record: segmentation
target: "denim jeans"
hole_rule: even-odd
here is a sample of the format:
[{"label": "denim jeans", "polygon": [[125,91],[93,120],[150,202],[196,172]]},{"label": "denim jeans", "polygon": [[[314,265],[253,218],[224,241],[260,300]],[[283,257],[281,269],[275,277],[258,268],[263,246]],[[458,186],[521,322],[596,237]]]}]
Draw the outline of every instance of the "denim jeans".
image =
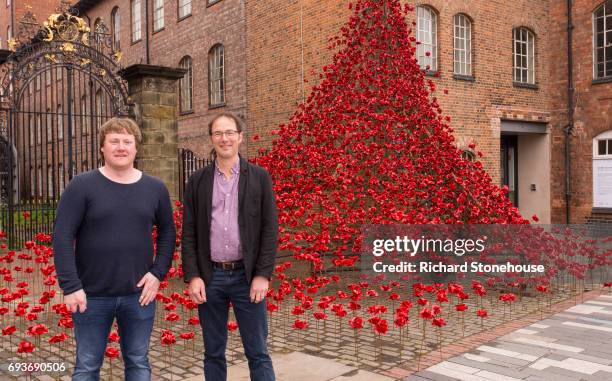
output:
[{"label": "denim jeans", "polygon": [[87,310],[83,313],[72,313],[77,349],[76,364],[72,379],[74,381],[100,380],[100,369],[103,363],[108,338],[113,321],[116,317],[120,338],[120,345],[125,367],[125,381],[147,381],[151,379],[151,371],[148,359],[148,349],[154,321],[155,309],[155,300],[146,306],[141,306],[139,302],[140,292],[130,295],[114,297],[87,297]]},{"label": "denim jeans", "polygon": [[205,349],[204,358],[204,364],[205,380],[210,381],[225,381],[227,377],[227,369],[225,353],[228,335],[227,323],[230,301],[233,306],[250,371],[250,378],[254,381],[274,381],[275,377],[271,359],[267,350],[267,337],[268,333],[267,320],[267,312],[265,300],[259,303],[251,303],[250,298],[250,286],[246,279],[245,270],[241,269],[228,271],[214,268],[212,283],[205,288],[207,301],[199,306],[199,315],[203,332]]}]

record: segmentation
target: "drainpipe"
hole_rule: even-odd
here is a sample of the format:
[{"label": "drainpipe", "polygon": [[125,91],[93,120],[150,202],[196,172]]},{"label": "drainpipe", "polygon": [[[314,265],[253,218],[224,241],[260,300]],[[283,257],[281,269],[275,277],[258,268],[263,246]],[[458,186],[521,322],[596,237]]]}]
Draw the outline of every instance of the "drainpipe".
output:
[{"label": "drainpipe", "polygon": [[573,78],[573,62],[572,39],[573,24],[572,23],[572,0],[567,0],[567,46],[568,68],[568,86],[567,91],[568,101],[568,125],[564,128],[565,138],[565,193],[566,215],[566,223],[570,224],[571,181],[571,161],[570,140],[574,127],[574,104],[573,99],[574,95]]},{"label": "drainpipe", "polygon": [[[16,39],[15,25],[14,14],[14,6],[15,0],[12,0],[10,6],[10,13],[11,11],[10,17],[11,37],[12,38]],[[7,47],[8,45],[8,40],[7,42]]]},{"label": "drainpipe", "polygon": [[143,3],[145,3],[145,40],[146,60],[146,64],[150,64],[150,60],[149,41],[149,14],[148,7],[149,1],[147,0]]}]

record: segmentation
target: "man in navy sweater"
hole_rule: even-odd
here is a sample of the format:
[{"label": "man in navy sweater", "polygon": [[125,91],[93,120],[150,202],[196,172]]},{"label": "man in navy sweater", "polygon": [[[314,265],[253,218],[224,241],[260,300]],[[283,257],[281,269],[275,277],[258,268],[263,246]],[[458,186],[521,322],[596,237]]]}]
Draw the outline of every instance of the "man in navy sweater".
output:
[{"label": "man in navy sweater", "polygon": [[[151,372],[148,360],[148,348],[154,320],[156,293],[171,264],[175,242],[175,231],[168,189],[159,179],[149,176],[134,168],[137,145],[141,140],[141,133],[135,122],[126,118],[113,118],[102,126],[99,134],[100,150],[104,158],[104,164],[101,168],[75,176],[62,194],[57,210],[53,239],[55,264],[65,303],[72,314],[77,345],[77,358],[72,380],[98,380],[112,323],[117,319],[123,357],[125,364],[125,379],[129,381],[151,380]],[[155,256],[152,235],[153,226],[157,227],[157,252]]]}]

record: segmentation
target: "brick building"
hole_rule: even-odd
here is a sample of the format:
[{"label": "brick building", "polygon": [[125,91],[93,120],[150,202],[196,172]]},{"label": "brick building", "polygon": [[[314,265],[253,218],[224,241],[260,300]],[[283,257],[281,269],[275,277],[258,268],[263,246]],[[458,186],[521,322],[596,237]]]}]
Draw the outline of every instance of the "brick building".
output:
[{"label": "brick building", "polygon": [[43,20],[56,11],[59,4],[59,0],[37,0],[35,3],[31,1],[13,0],[3,0],[0,4],[0,49],[6,49],[8,40],[16,35],[19,27],[19,23],[28,10],[39,20]]},{"label": "brick building", "polygon": [[139,63],[172,67],[183,67],[188,69],[188,73],[180,85],[179,139],[183,148],[187,148],[203,157],[209,152],[208,137],[205,131],[211,115],[220,110],[232,111],[246,118],[246,66],[245,5],[243,0],[119,0],[102,1],[84,0],[77,3],[81,15],[93,26],[100,19],[109,27],[114,41],[123,53],[122,66],[126,67]]},{"label": "brick building", "polygon": [[[436,94],[445,114],[451,116],[459,147],[466,149],[472,141],[484,154],[483,163],[494,181],[509,185],[511,197],[526,218],[536,213],[542,222],[564,223],[581,223],[587,220],[609,220],[612,214],[612,145],[603,153],[603,144],[612,144],[612,119],[608,117],[612,101],[612,1],[595,0],[565,1],[536,1],[520,0],[512,2],[479,0],[453,1],[431,0],[418,2],[404,1],[417,8],[409,16],[413,33],[421,43],[419,62],[439,71],[441,77],[433,79],[439,87],[450,90],[447,96],[440,91]],[[304,86],[303,78],[313,84],[321,67],[331,61],[332,52],[326,49],[327,38],[338,31],[350,14],[346,1],[334,0],[314,2],[270,0],[265,2],[247,1],[247,113],[252,132],[265,137],[263,132],[287,120],[308,93],[308,85]],[[570,123],[568,109],[568,2],[572,13],[573,103],[573,128],[570,140],[569,178],[565,166],[565,129]],[[599,57],[600,75],[594,76],[594,45],[606,50]],[[431,58],[424,56],[425,50],[433,52]],[[595,30],[599,33],[600,40],[594,40]],[[571,195],[566,198],[566,181]],[[568,198],[570,209],[565,207]]]},{"label": "brick building", "polygon": [[[550,2],[551,37],[550,42],[551,59],[555,64],[550,67],[554,87],[550,90],[552,139],[551,153],[552,193],[551,208],[553,221],[564,221],[566,210],[565,134],[564,129],[571,125],[572,136],[569,142],[570,164],[569,188],[571,193],[569,213],[572,222],[612,220],[612,33],[612,0],[574,0],[572,10],[572,32],[571,47],[573,92],[570,99],[568,91],[567,2],[555,1]],[[572,121],[567,107],[571,107]]]},{"label": "brick building", "polygon": [[[418,53],[421,66],[439,72],[439,77],[432,77],[440,89],[449,89],[448,94],[436,93],[446,116],[451,116],[459,147],[467,150],[472,141],[484,153],[483,162],[494,181],[509,185],[511,197],[525,217],[536,213],[542,222],[564,223],[569,214],[571,222],[610,219],[612,207],[612,134],[612,123],[607,115],[611,105],[612,71],[612,0],[577,0],[573,1],[519,0],[512,2],[477,0],[450,1],[431,0],[424,2],[404,1],[416,7],[408,16],[413,35],[421,42]],[[218,111],[231,110],[247,118],[250,133],[263,137],[257,142],[249,141],[247,152],[253,156],[259,147],[270,143],[268,131],[287,121],[299,103],[305,99],[322,66],[330,62],[333,53],[326,48],[329,35],[335,35],[351,14],[347,0],[328,0],[321,2],[274,0],[83,0],[77,3],[82,15],[93,27],[99,18],[110,27],[115,43],[123,53],[123,67],[138,63],[187,68],[189,73],[180,83],[179,145],[203,156],[209,151],[206,123]],[[568,31],[568,4],[571,4],[572,28]],[[565,160],[566,139],[569,143],[569,162]],[[568,53],[568,33],[572,33],[572,45]],[[5,25],[0,17],[0,29]]]}]

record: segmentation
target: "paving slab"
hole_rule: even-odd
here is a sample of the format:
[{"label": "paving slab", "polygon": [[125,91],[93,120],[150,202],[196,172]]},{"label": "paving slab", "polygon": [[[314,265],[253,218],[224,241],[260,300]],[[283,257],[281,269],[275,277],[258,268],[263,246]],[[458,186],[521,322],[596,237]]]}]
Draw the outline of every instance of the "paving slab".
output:
[{"label": "paving slab", "polygon": [[608,312],[611,302],[609,297],[604,298],[600,296],[592,301],[574,306],[541,321],[530,325],[526,328],[521,328],[485,343],[459,356],[453,357],[414,374],[404,379],[416,381],[424,379],[436,380],[495,381],[535,380],[544,381],[579,381],[612,380],[612,316],[602,312]]}]

